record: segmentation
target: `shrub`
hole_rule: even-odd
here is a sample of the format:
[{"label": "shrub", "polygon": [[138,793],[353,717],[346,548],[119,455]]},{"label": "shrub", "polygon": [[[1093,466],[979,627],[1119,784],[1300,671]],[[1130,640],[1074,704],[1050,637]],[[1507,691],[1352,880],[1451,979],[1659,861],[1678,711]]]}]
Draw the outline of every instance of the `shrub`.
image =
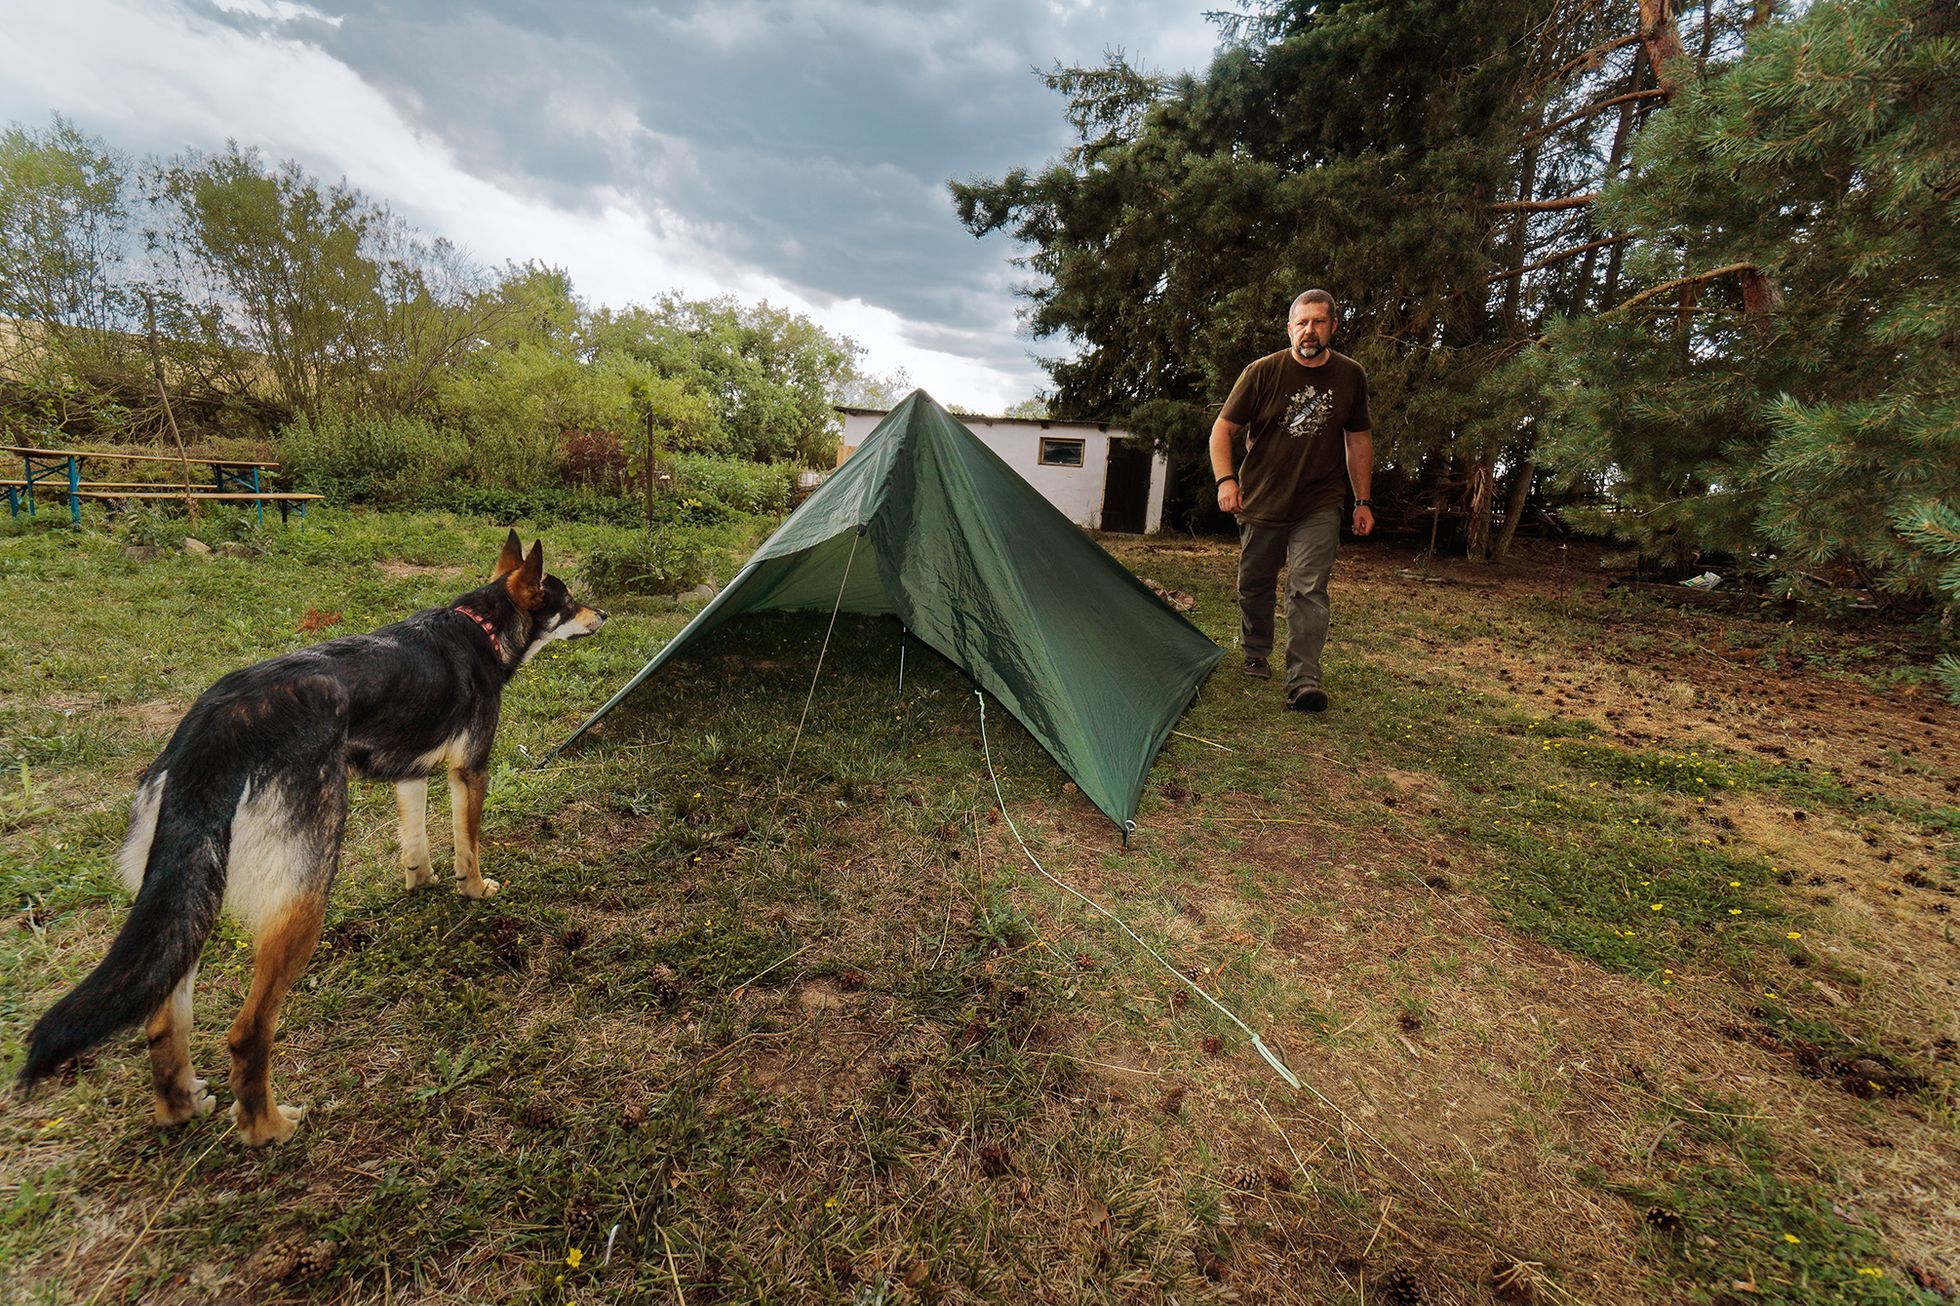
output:
[{"label": "shrub", "polygon": [[628,456],[618,436],[608,431],[570,428],[562,433],[561,471],[570,484],[594,487],[617,492],[627,481]]},{"label": "shrub", "polygon": [[[447,487],[424,498],[417,506],[490,518],[504,523],[527,519],[542,527],[562,522],[591,523],[631,528],[645,524],[644,502],[635,497],[606,494],[582,487],[551,487],[521,490],[474,484],[461,484]],[[667,505],[656,502],[657,510]]]},{"label": "shrub", "polygon": [[130,503],[111,510],[109,525],[111,532],[126,544],[171,550],[178,548],[187,537],[194,537],[206,544],[245,542],[259,545],[256,514],[251,507],[238,508],[206,504],[200,506],[198,525],[193,531],[183,503],[162,500]]},{"label": "shrub", "polygon": [[711,573],[712,548],[703,540],[680,531],[648,531],[621,545],[600,546],[588,553],[579,571],[588,590],[604,596],[678,593],[706,581]]},{"label": "shrub", "polygon": [[797,468],[787,463],[765,464],[691,454],[676,454],[670,459],[675,472],[676,490],[682,497],[742,514],[775,515],[787,512]]},{"label": "shrub", "polygon": [[297,489],[322,494],[332,503],[415,504],[439,489],[470,476],[471,446],[458,434],[416,418],[401,416],[369,416],[329,411],[315,420],[298,417],[281,431],[277,441],[279,459]]}]

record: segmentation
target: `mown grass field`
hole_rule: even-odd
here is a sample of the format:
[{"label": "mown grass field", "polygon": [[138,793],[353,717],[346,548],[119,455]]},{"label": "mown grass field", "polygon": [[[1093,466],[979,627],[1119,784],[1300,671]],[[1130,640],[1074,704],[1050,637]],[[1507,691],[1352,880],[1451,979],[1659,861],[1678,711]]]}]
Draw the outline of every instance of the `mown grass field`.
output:
[{"label": "mown grass field", "polygon": [[[1030,871],[996,807],[969,682],[913,645],[900,692],[893,626],[841,620],[793,760],[788,756],[825,628],[822,616],[740,622],[662,675],[579,749],[531,766],[688,619],[690,604],[598,597],[614,614],[601,636],[541,656],[510,688],[485,822],[485,870],[507,886],[492,902],[401,889],[388,791],[360,785],[322,949],[284,1011],[274,1090],[313,1109],[292,1143],[263,1153],[239,1148],[222,1112],[167,1133],[153,1127],[140,1033],[117,1038],[72,1077],[0,1112],[0,1293],[19,1301],[664,1301],[1939,1302],[1960,1282],[1960,937],[1960,713],[1940,703],[1898,633],[1673,608],[1611,592],[1591,555],[1539,546],[1506,569],[1421,572],[1396,544],[1350,547],[1337,577],[1327,716],[1293,716],[1229,654],[1158,761],[1130,848],[998,707],[985,720],[1008,811],[1046,867],[1102,902],[1262,1033],[1308,1085],[1296,1091],[1117,931]],[[0,1069],[12,1070],[31,1019],[98,960],[125,909],[112,864],[134,780],[199,690],[230,667],[453,598],[494,558],[503,523],[336,510],[298,531],[245,532],[237,556],[137,555],[100,527],[0,526]],[[1232,551],[1223,542],[1107,540],[1136,572],[1199,598],[1194,621],[1230,648]],[[244,992],[250,949],[224,925],[201,969],[193,1060],[226,1104],[223,1032]],[[570,525],[543,533],[559,574],[619,532]],[[430,802],[439,866],[447,836],[440,798]]]}]

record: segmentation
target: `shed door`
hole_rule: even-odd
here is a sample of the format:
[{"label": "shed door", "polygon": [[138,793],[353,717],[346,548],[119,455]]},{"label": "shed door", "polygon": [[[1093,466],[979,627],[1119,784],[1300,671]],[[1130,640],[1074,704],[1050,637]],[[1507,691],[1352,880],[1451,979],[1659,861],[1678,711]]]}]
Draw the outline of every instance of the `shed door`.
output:
[{"label": "shed door", "polygon": [[1133,439],[1110,439],[1100,530],[1114,532],[1143,533],[1146,527],[1152,462],[1151,447],[1145,442]]}]

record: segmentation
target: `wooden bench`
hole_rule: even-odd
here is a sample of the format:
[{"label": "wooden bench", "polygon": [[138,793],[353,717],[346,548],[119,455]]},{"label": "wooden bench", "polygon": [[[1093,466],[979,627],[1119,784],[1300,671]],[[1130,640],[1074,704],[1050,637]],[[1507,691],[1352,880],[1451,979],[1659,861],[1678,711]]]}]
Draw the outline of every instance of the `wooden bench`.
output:
[{"label": "wooden bench", "polygon": [[[118,451],[83,451],[7,445],[0,452],[22,458],[24,477],[20,480],[0,480],[0,488],[5,490],[11,516],[17,518],[24,502],[31,517],[36,514],[36,495],[51,494],[67,497],[73,522],[79,526],[81,502],[86,499],[107,502],[139,500],[251,503],[256,507],[259,521],[263,525],[265,503],[277,506],[284,524],[296,508],[304,528],[306,505],[324,498],[316,494],[270,491],[263,486],[263,473],[277,470],[278,463],[235,459],[196,459]],[[160,482],[84,480],[81,474],[83,463],[90,462],[161,463],[208,469],[213,477],[210,489],[189,489]]]}]

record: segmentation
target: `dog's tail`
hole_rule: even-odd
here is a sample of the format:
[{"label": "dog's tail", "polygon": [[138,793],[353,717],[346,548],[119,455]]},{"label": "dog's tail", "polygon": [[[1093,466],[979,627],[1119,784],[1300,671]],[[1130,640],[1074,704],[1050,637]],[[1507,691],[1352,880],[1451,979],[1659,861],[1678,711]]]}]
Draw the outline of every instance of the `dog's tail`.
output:
[{"label": "dog's tail", "polygon": [[224,897],[232,818],[242,795],[240,781],[218,782],[228,793],[210,793],[211,780],[174,785],[169,773],[157,772],[139,789],[121,859],[125,880],[140,884],[127,920],[97,968],[39,1019],[28,1035],[27,1058],[18,1078],[25,1089],[113,1034],[150,1016],[192,971],[215,924]]}]

